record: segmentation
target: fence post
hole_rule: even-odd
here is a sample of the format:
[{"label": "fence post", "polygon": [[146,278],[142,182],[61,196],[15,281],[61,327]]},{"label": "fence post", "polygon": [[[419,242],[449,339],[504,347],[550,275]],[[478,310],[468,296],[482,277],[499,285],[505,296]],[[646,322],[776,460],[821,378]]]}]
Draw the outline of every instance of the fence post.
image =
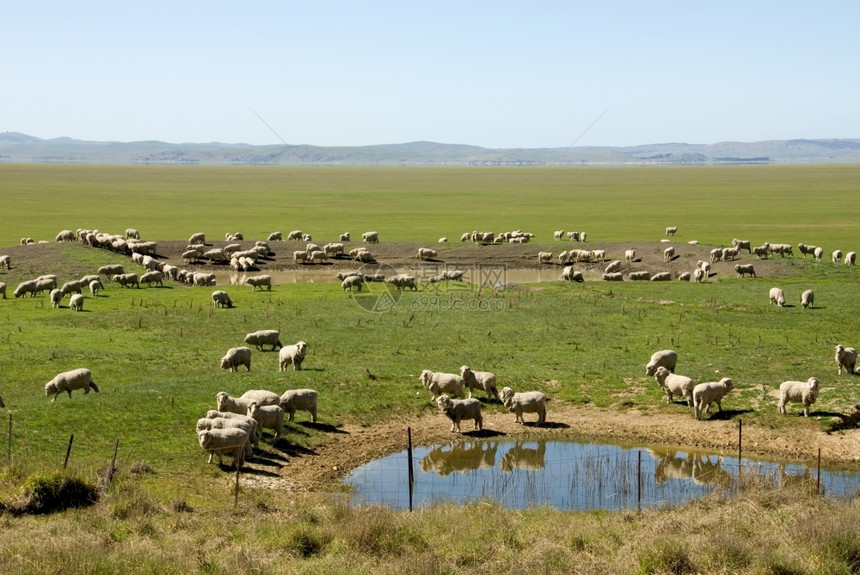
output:
[{"label": "fence post", "polygon": [[11,412],[9,413],[8,436],[7,459],[7,465],[11,466],[12,462],[12,436],[13,416]]},{"label": "fence post", "polygon": [[739,419],[738,422],[738,487],[740,488],[741,481],[742,449],[742,419]]},{"label": "fence post", "polygon": [[74,435],[73,433],[70,437],[70,438],[63,466],[63,470],[67,468],[67,464],[69,459],[72,446],[73,442]]},{"label": "fence post", "polygon": [[641,512],[641,498],[642,478],[641,473],[642,453],[640,449],[637,453],[638,454],[637,475],[637,507],[639,512]]},{"label": "fence post", "polygon": [[820,495],[821,491],[820,489],[821,479],[821,449],[819,446],[818,450],[817,471],[816,493]]},{"label": "fence post", "polygon": [[407,426],[407,438],[408,444],[407,448],[408,468],[408,486],[409,512],[413,511],[413,491],[414,477],[413,464],[411,428]]}]

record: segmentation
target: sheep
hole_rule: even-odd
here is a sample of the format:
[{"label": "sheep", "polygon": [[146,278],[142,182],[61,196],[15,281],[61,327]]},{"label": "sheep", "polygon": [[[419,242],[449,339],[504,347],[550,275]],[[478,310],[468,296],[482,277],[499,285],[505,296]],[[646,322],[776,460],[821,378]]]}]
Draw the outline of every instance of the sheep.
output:
[{"label": "sheep", "polygon": [[234,413],[244,415],[248,415],[248,409],[253,401],[252,399],[235,397],[228,394],[227,392],[221,391],[216,394],[216,407],[218,411]]},{"label": "sheep", "polygon": [[704,274],[705,272],[705,277],[710,277],[711,265],[709,262],[703,261],[702,262],[701,260],[697,262],[697,267],[698,267],[703,270]]},{"label": "sheep", "polygon": [[55,238],[55,242],[75,241],[76,237],[74,233],[70,230],[61,230]]},{"label": "sheep", "polygon": [[65,296],[73,292],[77,294],[81,294],[83,289],[83,284],[77,280],[73,280],[64,283],[60,289]]},{"label": "sheep", "polygon": [[407,274],[397,274],[385,280],[399,290],[404,290],[408,288],[414,291],[417,291],[417,285],[415,277]]},{"label": "sheep", "polygon": [[213,307],[218,308],[233,308],[233,303],[228,293],[224,291],[220,290],[212,291],[211,298]]},{"label": "sheep", "polygon": [[365,263],[374,262],[374,257],[371,252],[365,249],[360,249],[353,258],[353,259],[360,262]]},{"label": "sheep", "polygon": [[604,273],[610,273],[619,272],[622,268],[622,262],[619,260],[614,260],[608,264],[604,270]]},{"label": "sheep", "polygon": [[10,269],[10,256],[8,255],[0,255],[0,268],[8,270]]},{"label": "sheep", "polygon": [[844,366],[849,374],[854,374],[858,353],[856,349],[852,347],[845,347],[839,343],[835,348],[835,358],[838,368],[838,375],[842,375],[842,370]]},{"label": "sheep", "polygon": [[267,241],[271,242],[274,241],[283,241],[282,232],[278,231],[275,232],[273,232],[267,237]]},{"label": "sheep", "polygon": [[344,242],[350,241],[350,232],[346,232],[339,235],[339,241]]},{"label": "sheep", "polygon": [[279,405],[260,405],[255,401],[251,401],[247,414],[255,420],[258,424],[258,429],[271,429],[275,431],[275,435],[272,442],[276,443],[282,435],[285,412]]},{"label": "sheep", "polygon": [[693,391],[694,385],[692,379],[686,376],[678,375],[672,373],[665,367],[659,366],[654,373],[655,380],[665,392],[667,397],[667,404],[672,402],[675,394],[679,395],[685,398],[689,407],[693,407]]},{"label": "sheep", "polygon": [[374,231],[370,231],[362,234],[362,241],[366,243],[378,243],[379,241],[378,236],[378,232]]},{"label": "sheep", "polygon": [[[40,276],[34,280],[35,282],[35,286],[34,290],[36,294],[38,294],[46,290],[50,291],[57,288],[57,280],[53,277],[46,277]],[[64,292],[63,291],[64,295],[68,292]]]},{"label": "sheep", "polygon": [[480,371],[473,371],[467,364],[460,367],[460,374],[465,383],[465,388],[469,389],[469,398],[472,398],[472,391],[476,389],[482,390],[486,393],[488,398],[493,398],[498,399],[498,393],[496,385],[496,375],[490,372]]},{"label": "sheep", "polygon": [[307,261],[311,263],[323,263],[327,261],[328,257],[324,251],[320,250],[314,250],[309,253]]},{"label": "sheep", "polygon": [[565,230],[555,230],[553,236],[555,240],[563,240],[565,234]]},{"label": "sheep", "polygon": [[700,268],[695,268],[692,273],[692,281],[695,283],[700,283],[706,278],[706,274],[704,269]]},{"label": "sheep", "polygon": [[6,288],[7,286],[5,282],[0,282],[0,295],[2,295],[2,299],[7,299],[6,292]]},{"label": "sheep", "polygon": [[670,246],[663,251],[663,258],[665,262],[669,262],[673,260],[675,256],[675,252],[674,247]]},{"label": "sheep", "polygon": [[204,429],[198,433],[198,440],[200,445],[209,455],[208,463],[212,463],[213,455],[218,455],[219,464],[222,464],[222,454],[231,454],[233,457],[233,463],[237,468],[241,468],[244,453],[246,452],[250,437],[249,433],[243,429],[236,427],[230,428],[218,429]]},{"label": "sheep", "polygon": [[504,387],[500,392],[500,397],[505,407],[516,415],[516,422],[524,425],[523,413],[538,413],[537,425],[541,425],[545,423],[546,415],[546,404],[547,398],[542,392],[534,391],[516,393],[509,387]]},{"label": "sheep", "polygon": [[272,351],[283,347],[279,339],[279,332],[275,330],[258,330],[258,331],[247,334],[244,340],[245,343],[256,346],[260,351],[264,351],[262,346],[267,345],[272,345]]},{"label": "sheep", "polygon": [[295,390],[286,390],[280,397],[280,401],[279,406],[287,413],[289,421],[293,421],[295,412],[299,410],[310,412],[313,424],[317,422],[317,405],[318,393],[312,389],[297,389]]},{"label": "sheep", "polygon": [[[628,279],[632,281],[646,281],[650,280],[651,276],[650,272],[646,271],[637,271],[628,273]],[[609,273],[604,275],[610,275]]]},{"label": "sheep", "polygon": [[221,358],[220,363],[220,368],[226,370],[228,369],[233,372],[237,372],[239,366],[244,365],[249,372],[251,368],[251,349],[243,346],[241,347],[235,347],[228,349],[224,357]]},{"label": "sheep", "polygon": [[188,244],[194,245],[201,244],[205,244],[205,233],[193,233],[188,240]]},{"label": "sheep", "polygon": [[301,370],[301,365],[306,355],[308,344],[303,341],[296,342],[296,344],[285,346],[279,351],[279,360],[278,358],[279,371],[286,371],[288,366],[292,364],[295,371]]},{"label": "sheep", "polygon": [[475,423],[475,429],[482,430],[482,425],[481,402],[474,398],[453,400],[447,395],[442,394],[436,401],[438,408],[452,421],[451,432],[455,432],[460,433],[460,423],[462,419],[473,419]]},{"label": "sheep", "polygon": [[671,272],[658,272],[651,277],[649,281],[671,281]]},{"label": "sheep", "polygon": [[720,262],[723,258],[723,248],[713,248],[709,253],[709,258],[712,263]]},{"label": "sheep", "polygon": [[300,230],[294,230],[290,232],[289,231],[288,238],[287,236],[288,241],[300,241],[303,235],[304,235],[302,231]]},{"label": "sheep", "polygon": [[196,262],[200,258],[201,254],[196,250],[187,250],[183,252],[181,257],[186,264],[190,264]]},{"label": "sheep", "polygon": [[563,271],[561,275],[561,279],[567,281],[583,282],[584,278],[581,271],[574,270],[573,266],[566,266]]},{"label": "sheep", "polygon": [[49,299],[53,308],[58,308],[61,302],[65,295],[60,289],[54,289],[50,291]]},{"label": "sheep", "polygon": [[733,239],[732,244],[738,251],[742,249],[748,249],[748,254],[752,254],[751,242],[748,240]]},{"label": "sheep", "polygon": [[421,247],[423,248],[418,248],[416,258],[423,260],[436,258],[437,254],[436,250],[431,249]]},{"label": "sheep", "polygon": [[308,255],[306,251],[297,250],[293,252],[293,264],[306,263]]},{"label": "sheep", "polygon": [[798,247],[799,251],[803,254],[805,259],[807,254],[814,254],[817,248],[813,245],[807,245],[799,242]]},{"label": "sheep", "polygon": [[70,297],[69,308],[74,311],[82,311],[83,309],[84,296],[81,294],[74,294]]},{"label": "sheep", "polygon": [[680,281],[692,281],[692,276],[691,272],[683,272],[681,273],[680,273],[677,279]]},{"label": "sheep", "polygon": [[[245,417],[241,419],[232,418],[212,417],[199,418],[196,424],[196,432],[199,438],[200,432],[216,429],[220,430],[225,429],[239,429],[245,432],[248,437],[244,447],[244,457],[249,457],[253,455],[253,446],[258,445],[259,441],[257,434],[258,425],[256,421],[250,418]],[[216,411],[212,410],[215,413],[221,413]]]},{"label": "sheep", "polygon": [[214,273],[199,272],[195,272],[191,277],[191,283],[195,286],[211,286],[216,284],[216,277]]},{"label": "sheep", "polygon": [[301,239],[301,241],[309,242],[312,241],[312,237],[311,234],[305,233],[303,233]]},{"label": "sheep", "polygon": [[118,283],[123,287],[140,287],[138,275],[134,273],[126,273],[122,274],[117,274],[112,276],[112,280],[114,283]]},{"label": "sheep", "polygon": [[605,250],[590,250],[590,260],[597,262],[604,262],[606,258]]},{"label": "sheep", "polygon": [[738,278],[743,278],[745,274],[753,277],[757,277],[755,271],[753,264],[738,264],[734,266],[734,270],[736,273]]},{"label": "sheep", "polygon": [[665,231],[665,235],[668,237],[670,235],[674,236],[677,231],[677,226],[669,226],[671,227],[666,227]]},{"label": "sheep", "polygon": [[268,291],[271,291],[272,284],[270,275],[260,275],[258,276],[250,276],[245,278],[244,283],[248,285],[252,286],[252,291],[255,291],[259,287],[262,291],[264,286]]},{"label": "sheep", "polygon": [[539,263],[547,264],[551,263],[552,258],[554,253],[541,251],[536,255]]},{"label": "sheep", "polygon": [[623,274],[619,272],[613,273],[606,273],[602,274],[601,279],[604,281],[623,281]]},{"label": "sheep", "polygon": [[659,367],[664,367],[670,372],[674,373],[677,361],[677,352],[669,349],[665,349],[653,353],[649,361],[646,365],[646,376],[654,376]]},{"label": "sheep", "polygon": [[824,250],[820,247],[816,247],[814,250],[813,254],[815,259],[820,262],[823,256]]},{"label": "sheep", "polygon": [[852,266],[855,265],[856,255],[854,251],[846,253],[844,260],[844,264]]},{"label": "sheep", "polygon": [[625,250],[625,260],[628,265],[633,263],[635,261],[636,257],[636,250],[634,249],[627,249],[629,250]]},{"label": "sheep", "polygon": [[803,382],[799,381],[785,381],[780,386],[780,397],[778,407],[779,413],[786,414],[786,403],[802,403],[804,416],[808,417],[809,413],[809,407],[816,402],[819,391],[819,380],[814,377],[810,377],[807,381]]},{"label": "sheep", "polygon": [[813,290],[805,290],[801,295],[801,304],[804,309],[809,308],[814,308],[814,294]]},{"label": "sheep", "polygon": [[18,284],[18,285],[14,291],[13,294],[15,298],[24,297],[27,293],[31,296],[35,296],[36,290],[36,280],[27,280]]},{"label": "sheep", "polygon": [[831,255],[831,259],[832,263],[836,264],[840,263],[840,262],[842,258],[842,251],[837,249],[833,251]]},{"label": "sheep", "polygon": [[733,261],[739,254],[739,249],[736,247],[726,247],[721,250],[721,259],[724,261]]},{"label": "sheep", "polygon": [[465,386],[465,380],[461,375],[439,372],[424,369],[418,378],[422,385],[431,392],[431,399],[435,401],[442,393],[447,393],[455,397],[463,398],[465,395],[463,390]]},{"label": "sheep", "polygon": [[71,399],[71,392],[76,389],[83,389],[85,394],[89,394],[90,388],[99,393],[99,388],[93,380],[92,375],[90,370],[86,368],[79,368],[58,374],[45,385],[45,393],[47,397],[53,395],[52,402],[54,402],[59,394],[65,390],[68,394]]},{"label": "sheep", "polygon": [[[230,412],[223,412],[216,410],[207,410],[206,419],[231,420],[239,423],[238,427],[248,429],[250,441],[253,445],[257,445],[259,437],[258,432],[258,425],[256,420],[245,414]],[[222,423],[218,425],[203,426],[203,428],[225,428],[229,426]]]},{"label": "sheep", "polygon": [[721,401],[733,388],[733,383],[731,379],[727,377],[717,382],[707,382],[696,385],[693,389],[693,400],[696,420],[700,420],[709,410],[711,403],[716,403],[719,411],[722,411],[721,405]]},{"label": "sheep", "polygon": [[782,258],[783,258],[787,255],[793,256],[793,247],[789,244],[770,244],[769,249],[771,253],[779,253]]},{"label": "sheep", "polygon": [[144,283],[151,287],[154,282],[158,286],[163,286],[163,282],[164,276],[162,272],[156,270],[147,272],[140,276],[139,281],[140,283]]},{"label": "sheep", "polygon": [[783,307],[785,303],[785,296],[783,290],[777,287],[770,288],[769,296],[771,304],[775,304],[779,306],[779,307]]}]

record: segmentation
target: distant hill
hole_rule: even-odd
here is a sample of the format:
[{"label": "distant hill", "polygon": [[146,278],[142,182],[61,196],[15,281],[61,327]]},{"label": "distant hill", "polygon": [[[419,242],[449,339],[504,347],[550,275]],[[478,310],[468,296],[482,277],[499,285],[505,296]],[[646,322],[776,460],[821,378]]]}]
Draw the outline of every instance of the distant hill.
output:
[{"label": "distant hill", "polygon": [[114,142],[83,141],[70,138],[43,139],[15,132],[0,133],[0,162],[13,163],[161,164],[168,165],[279,165],[406,166],[439,166],[598,165],[688,165],[850,163],[860,162],[860,139],[836,140],[782,140],[755,142],[724,142],[713,144],[666,143],[627,147],[596,147],[491,149],[474,146],[428,142],[346,147],[328,147],[297,145],[274,145],[260,146],[225,143],[167,143],[158,141]]}]

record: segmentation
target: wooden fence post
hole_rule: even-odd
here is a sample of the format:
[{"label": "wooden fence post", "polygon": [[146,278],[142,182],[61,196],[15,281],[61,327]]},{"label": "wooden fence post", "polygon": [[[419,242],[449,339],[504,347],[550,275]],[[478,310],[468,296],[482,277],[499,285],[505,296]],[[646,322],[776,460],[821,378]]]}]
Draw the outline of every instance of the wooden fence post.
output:
[{"label": "wooden fence post", "polygon": [[64,460],[63,469],[66,469],[72,447],[74,435],[73,433],[70,437],[66,455]]},{"label": "wooden fence post", "polygon": [[412,445],[411,428],[407,427],[407,436],[408,444],[407,448],[408,468],[408,486],[409,508],[409,512],[413,511],[413,489],[414,479]]}]

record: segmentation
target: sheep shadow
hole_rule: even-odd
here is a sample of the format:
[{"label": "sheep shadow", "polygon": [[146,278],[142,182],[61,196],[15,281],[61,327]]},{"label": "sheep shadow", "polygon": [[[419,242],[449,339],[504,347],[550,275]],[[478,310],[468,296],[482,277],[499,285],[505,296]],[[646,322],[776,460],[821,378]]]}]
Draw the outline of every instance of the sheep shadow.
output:
[{"label": "sheep shadow", "polygon": [[253,456],[247,459],[261,465],[272,467],[279,467],[289,460],[284,455],[284,449],[278,449],[274,451],[270,451],[269,449],[263,450],[259,446]]},{"label": "sheep shadow", "polygon": [[311,421],[304,421],[300,422],[294,422],[296,425],[307,428],[326,433],[343,434],[349,434],[349,433],[331,424],[317,422],[315,423]]},{"label": "sheep shadow", "polygon": [[733,419],[738,416],[754,412],[750,409],[728,410],[724,409],[724,410],[713,413],[708,417],[704,420],[717,420],[728,421]]},{"label": "sheep shadow", "polygon": [[507,435],[506,433],[500,431],[484,429],[479,430],[474,430],[463,432],[460,434],[472,438],[478,438],[482,439],[489,438],[503,437]]},{"label": "sheep shadow", "polygon": [[546,421],[542,424],[535,422],[526,422],[525,425],[527,426],[548,429],[569,429],[571,425],[561,422]]},{"label": "sheep shadow", "polygon": [[317,456],[318,452],[308,448],[293,444],[289,444],[281,449],[280,447],[281,452],[293,458],[305,457],[312,456]]}]

